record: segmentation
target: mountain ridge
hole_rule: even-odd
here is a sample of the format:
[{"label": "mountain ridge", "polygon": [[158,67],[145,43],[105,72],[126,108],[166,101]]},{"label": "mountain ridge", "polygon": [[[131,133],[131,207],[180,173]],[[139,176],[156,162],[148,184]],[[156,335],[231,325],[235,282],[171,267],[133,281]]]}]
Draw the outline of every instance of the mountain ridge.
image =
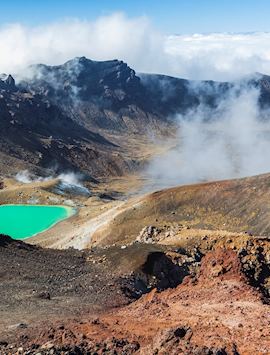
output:
[{"label": "mountain ridge", "polygon": [[[130,172],[139,167],[142,163],[134,153],[135,148],[130,142],[131,137],[139,142],[144,137],[154,136],[165,137],[171,136],[175,130],[176,123],[174,116],[178,113],[183,114],[203,104],[208,107],[215,108],[222,97],[226,97],[234,86],[250,87],[260,90],[259,101],[262,108],[270,108],[270,77],[259,74],[237,83],[206,81],[191,81],[158,74],[138,74],[124,62],[119,60],[93,61],[84,57],[77,57],[61,65],[49,66],[42,64],[32,65],[25,74],[25,78],[16,83],[12,75],[1,75],[0,84],[0,105],[1,125],[0,136],[1,140],[0,153],[12,158],[21,160],[26,166],[31,163],[40,169],[49,168],[52,164],[67,169],[80,170],[95,177],[111,173],[116,176]],[[7,167],[1,165],[3,172],[7,171]],[[29,70],[33,73],[29,77]]]}]

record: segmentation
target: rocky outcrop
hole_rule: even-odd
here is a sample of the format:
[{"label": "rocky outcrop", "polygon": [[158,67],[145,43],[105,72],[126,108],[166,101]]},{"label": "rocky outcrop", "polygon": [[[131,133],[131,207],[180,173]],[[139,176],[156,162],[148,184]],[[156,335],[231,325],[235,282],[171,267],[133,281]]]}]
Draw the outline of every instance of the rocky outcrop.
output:
[{"label": "rocky outcrop", "polygon": [[144,243],[148,243],[152,244],[153,243],[157,243],[161,238],[161,229],[158,228],[154,226],[147,226],[143,228],[140,233],[137,237],[135,241],[136,242]]},{"label": "rocky outcrop", "polygon": [[180,223],[176,223],[172,225],[171,224],[162,226],[162,227],[153,226],[153,225],[143,227],[141,231],[137,237],[136,236],[135,242],[150,244],[161,243],[167,239],[168,238],[176,236],[179,231],[180,230],[184,228],[183,225],[179,224]]}]

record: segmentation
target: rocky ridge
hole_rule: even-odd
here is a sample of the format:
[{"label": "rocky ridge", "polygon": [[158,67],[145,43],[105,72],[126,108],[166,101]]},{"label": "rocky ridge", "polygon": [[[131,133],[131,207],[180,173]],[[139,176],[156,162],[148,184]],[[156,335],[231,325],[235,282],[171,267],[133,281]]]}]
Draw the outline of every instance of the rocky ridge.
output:
[{"label": "rocky ridge", "polygon": [[[226,98],[232,89],[237,93],[248,87],[258,88],[260,95],[259,100],[261,107],[268,108],[270,103],[269,77],[259,74],[235,83],[221,83],[209,81],[195,82],[161,75],[138,74],[125,63],[119,60],[112,60],[101,62],[93,61],[84,57],[79,57],[57,66],[33,65],[20,75],[20,79],[17,83],[11,75],[2,75],[0,81],[0,90],[1,138],[0,155],[14,166],[14,170],[26,165],[30,170],[51,168],[56,166],[63,169],[74,169],[97,177],[107,175],[119,176],[139,169],[143,163],[136,155],[137,145],[133,142],[142,142],[142,137],[149,139],[149,135],[157,137],[172,137],[175,127],[174,115],[178,113],[184,113],[203,104],[214,109],[220,100]],[[2,170],[9,173],[7,166],[2,164]]]}]

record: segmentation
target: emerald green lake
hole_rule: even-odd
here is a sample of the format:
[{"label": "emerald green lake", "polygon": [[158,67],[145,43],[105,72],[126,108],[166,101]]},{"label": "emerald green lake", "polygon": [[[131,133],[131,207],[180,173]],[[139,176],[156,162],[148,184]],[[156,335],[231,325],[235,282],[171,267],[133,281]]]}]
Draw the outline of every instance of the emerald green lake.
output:
[{"label": "emerald green lake", "polygon": [[71,207],[57,206],[35,205],[0,205],[0,234],[5,234],[10,236],[14,239],[25,239],[29,237],[33,236],[50,228],[56,223],[69,217],[74,214],[75,210]]}]

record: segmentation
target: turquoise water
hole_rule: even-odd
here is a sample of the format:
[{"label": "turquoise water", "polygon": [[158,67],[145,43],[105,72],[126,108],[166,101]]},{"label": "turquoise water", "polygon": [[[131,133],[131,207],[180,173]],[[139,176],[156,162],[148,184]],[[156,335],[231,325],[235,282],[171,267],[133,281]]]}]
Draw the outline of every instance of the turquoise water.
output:
[{"label": "turquoise water", "polygon": [[25,239],[35,235],[46,230],[50,228],[58,222],[67,218],[74,214],[75,210],[71,207],[59,206],[33,205],[0,205],[0,234],[5,234],[10,236],[14,239]]}]

